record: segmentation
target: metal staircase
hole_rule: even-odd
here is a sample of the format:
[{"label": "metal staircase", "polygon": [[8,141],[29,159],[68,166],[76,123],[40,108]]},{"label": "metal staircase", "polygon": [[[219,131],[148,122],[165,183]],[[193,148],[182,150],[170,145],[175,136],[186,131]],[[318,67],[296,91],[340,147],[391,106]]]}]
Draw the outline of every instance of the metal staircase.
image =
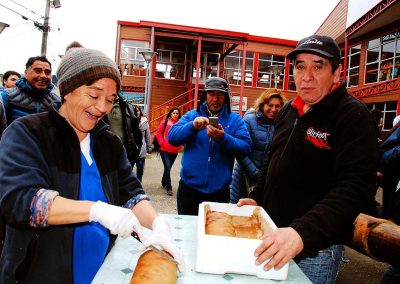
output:
[{"label": "metal staircase", "polygon": [[[181,115],[194,108],[194,88],[193,88],[177,96],[154,108],[152,108],[148,116],[149,120],[151,134],[153,135],[157,129],[161,121],[163,121],[168,113],[169,110],[173,107],[177,107],[180,109]],[[179,103],[183,101],[185,103]]]}]

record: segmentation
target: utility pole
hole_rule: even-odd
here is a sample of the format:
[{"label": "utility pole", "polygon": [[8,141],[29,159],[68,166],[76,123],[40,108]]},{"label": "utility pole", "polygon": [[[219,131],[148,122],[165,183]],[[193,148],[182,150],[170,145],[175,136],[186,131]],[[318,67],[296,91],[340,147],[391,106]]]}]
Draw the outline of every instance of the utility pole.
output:
[{"label": "utility pole", "polygon": [[48,33],[50,29],[49,24],[49,18],[50,4],[50,0],[46,0],[46,4],[44,21],[43,26],[42,42],[41,49],[41,54],[42,56],[46,56],[47,50],[47,45]]},{"label": "utility pole", "polygon": [[46,0],[46,5],[44,21],[43,25],[41,25],[35,22],[35,26],[37,26],[43,33],[42,37],[41,54],[42,56],[46,56],[47,50],[47,44],[48,34],[50,30],[49,21],[49,13],[51,4],[55,9],[62,7],[61,6],[60,0]]}]

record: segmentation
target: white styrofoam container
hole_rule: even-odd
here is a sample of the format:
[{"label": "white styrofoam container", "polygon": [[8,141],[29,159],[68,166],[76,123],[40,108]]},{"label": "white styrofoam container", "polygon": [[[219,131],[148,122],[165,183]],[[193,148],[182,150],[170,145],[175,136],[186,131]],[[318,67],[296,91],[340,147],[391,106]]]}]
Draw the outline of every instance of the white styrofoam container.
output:
[{"label": "white styrofoam container", "polygon": [[[255,249],[261,244],[261,240],[211,235],[205,233],[205,205],[208,204],[211,211],[225,212],[230,215],[245,216],[251,216],[254,210],[257,206],[252,206],[248,205],[239,207],[235,204],[208,202],[204,202],[199,205],[197,240],[197,253],[195,270],[199,272],[217,274],[233,273],[240,274],[255,275],[260,278],[279,280],[287,280],[289,264],[287,264],[279,270],[272,269],[264,272],[263,268],[268,260],[261,265],[256,266],[254,253]],[[271,227],[273,230],[277,229],[276,225],[268,215],[263,208],[260,207],[260,214]]]}]

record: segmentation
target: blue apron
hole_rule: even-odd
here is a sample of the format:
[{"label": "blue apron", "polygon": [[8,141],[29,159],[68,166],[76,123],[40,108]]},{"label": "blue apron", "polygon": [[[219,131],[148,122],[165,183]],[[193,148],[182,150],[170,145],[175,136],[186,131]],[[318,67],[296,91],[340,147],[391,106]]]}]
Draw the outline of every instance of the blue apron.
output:
[{"label": "blue apron", "polygon": [[[106,228],[97,222],[87,222],[77,225],[74,231],[73,258],[73,269],[74,283],[81,284],[91,283],[93,279],[103,262],[109,245],[109,234]],[[90,166],[81,151],[81,176],[79,200],[97,201],[100,200],[104,202],[108,202],[102,188],[99,171],[98,170],[92,154],[92,143],[90,143],[90,156],[93,161]]]}]

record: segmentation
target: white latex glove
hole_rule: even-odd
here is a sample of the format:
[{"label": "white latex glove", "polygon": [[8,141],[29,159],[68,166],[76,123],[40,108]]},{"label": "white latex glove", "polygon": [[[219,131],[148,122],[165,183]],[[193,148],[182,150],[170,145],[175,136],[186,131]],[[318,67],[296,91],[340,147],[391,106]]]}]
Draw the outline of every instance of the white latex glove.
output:
[{"label": "white latex glove", "polygon": [[171,232],[168,224],[162,216],[157,216],[154,220],[152,224],[152,232],[146,241],[146,246],[154,245],[159,247],[169,252],[178,263],[178,266],[180,273],[184,273],[185,269],[184,257],[182,251],[174,244]]},{"label": "white latex glove", "polygon": [[140,223],[134,213],[129,209],[121,207],[108,204],[101,201],[97,201],[91,208],[90,212],[89,221],[99,222],[101,224],[105,227],[110,230],[111,234],[118,235],[123,238],[129,237],[133,231],[137,232],[140,238],[142,235],[142,227]]}]

